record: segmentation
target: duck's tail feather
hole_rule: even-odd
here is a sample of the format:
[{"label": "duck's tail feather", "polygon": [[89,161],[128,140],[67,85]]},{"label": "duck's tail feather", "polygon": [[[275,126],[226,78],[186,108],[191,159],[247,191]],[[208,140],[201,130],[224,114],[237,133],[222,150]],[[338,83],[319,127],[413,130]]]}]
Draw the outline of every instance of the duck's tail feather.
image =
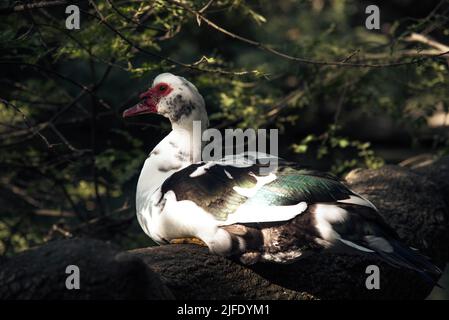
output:
[{"label": "duck's tail feather", "polygon": [[386,262],[394,266],[406,268],[414,271],[421,275],[424,280],[430,284],[438,286],[438,280],[443,272],[438,267],[433,264],[427,256],[423,255],[417,251],[406,246],[397,240],[387,240],[390,247],[386,248],[378,245],[376,237],[366,239],[369,248],[373,250]]}]

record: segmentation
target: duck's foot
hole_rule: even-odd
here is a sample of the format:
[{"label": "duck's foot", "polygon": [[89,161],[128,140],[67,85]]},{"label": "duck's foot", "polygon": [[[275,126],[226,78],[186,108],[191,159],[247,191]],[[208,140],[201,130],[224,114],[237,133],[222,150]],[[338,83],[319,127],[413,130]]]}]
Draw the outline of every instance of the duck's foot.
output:
[{"label": "duck's foot", "polygon": [[170,240],[170,244],[193,244],[203,246],[207,246],[201,239],[193,237],[189,238],[179,238]]}]

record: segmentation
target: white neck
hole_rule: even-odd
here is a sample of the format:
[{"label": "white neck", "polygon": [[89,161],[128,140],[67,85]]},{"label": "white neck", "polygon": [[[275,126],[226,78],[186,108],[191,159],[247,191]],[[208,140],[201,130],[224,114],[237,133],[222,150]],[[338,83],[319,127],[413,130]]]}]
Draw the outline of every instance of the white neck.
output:
[{"label": "white neck", "polygon": [[202,131],[196,133],[192,130],[187,129],[174,125],[172,130],[153,150],[145,162],[140,175],[137,187],[137,198],[146,197],[151,196],[171,174],[182,169],[191,164],[201,160],[201,149],[202,151],[201,138]]}]

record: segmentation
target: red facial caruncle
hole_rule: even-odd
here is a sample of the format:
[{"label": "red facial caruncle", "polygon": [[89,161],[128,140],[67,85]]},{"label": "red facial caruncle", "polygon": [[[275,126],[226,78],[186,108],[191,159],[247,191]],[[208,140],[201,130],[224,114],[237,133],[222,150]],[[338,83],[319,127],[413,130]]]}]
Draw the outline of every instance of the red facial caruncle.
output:
[{"label": "red facial caruncle", "polygon": [[128,109],[123,112],[123,117],[129,117],[139,115],[141,114],[156,113],[158,112],[157,107],[158,104],[163,97],[168,95],[173,89],[169,84],[161,82],[139,96],[142,101],[135,106]]}]

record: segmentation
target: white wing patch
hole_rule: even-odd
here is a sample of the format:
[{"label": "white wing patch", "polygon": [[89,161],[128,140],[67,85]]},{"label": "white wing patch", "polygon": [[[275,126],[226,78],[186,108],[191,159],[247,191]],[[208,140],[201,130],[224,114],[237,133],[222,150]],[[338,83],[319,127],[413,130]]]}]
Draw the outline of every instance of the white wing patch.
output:
[{"label": "white wing patch", "polygon": [[253,196],[265,185],[273,181],[277,178],[275,174],[271,173],[269,175],[265,176],[257,176],[253,173],[249,173],[249,175],[253,176],[256,180],[256,185],[251,188],[244,188],[237,186],[233,186],[233,190],[239,194],[248,198],[252,197]]},{"label": "white wing patch", "polygon": [[344,209],[332,204],[324,204],[320,203],[315,205],[315,213],[316,227],[320,233],[323,239],[327,241],[332,242],[340,238],[340,236],[332,227],[331,223],[341,222],[345,220],[348,216],[348,212]]},{"label": "white wing patch", "polygon": [[394,250],[390,243],[385,239],[381,237],[370,235],[368,235],[364,237],[367,242],[369,243],[371,247],[375,248],[387,253],[392,253]]},{"label": "white wing patch", "polygon": [[196,168],[196,170],[192,172],[189,176],[191,178],[199,177],[200,176],[206,174],[206,173],[208,169],[216,164],[215,162],[209,162],[205,164]]},{"label": "white wing patch", "polygon": [[[332,223],[337,223],[342,222],[346,220],[348,216],[348,211],[336,205],[330,204],[320,204],[322,203],[316,205],[315,215],[316,223],[316,227],[325,241],[318,239],[318,243],[327,246],[339,241],[351,247],[361,251],[368,252],[374,252],[374,251],[365,247],[359,245],[351,241],[341,238],[340,234],[335,231],[332,226]],[[357,203],[359,198],[355,197],[352,197],[353,202],[346,202],[349,203],[358,204],[367,206],[372,207],[366,204]],[[379,245],[386,247],[384,243],[380,241]],[[361,198],[360,201],[364,201]]]},{"label": "white wing patch", "polygon": [[377,211],[377,208],[368,200],[361,196],[357,194],[356,196],[352,195],[349,196],[349,199],[339,200],[336,202],[341,203],[345,203],[359,205],[369,207]]},{"label": "white wing patch", "polygon": [[340,238],[339,239],[340,241],[349,246],[361,251],[368,252],[374,252],[374,251],[364,247],[356,244],[353,242]]},{"label": "white wing patch", "polygon": [[255,164],[256,163],[252,161],[243,157],[244,156],[227,156],[217,161],[210,161],[200,166],[193,172],[188,176],[192,178],[197,177],[206,174],[207,170],[213,166],[215,165],[228,166],[233,166],[239,168],[251,167],[251,166]]},{"label": "white wing patch", "polygon": [[238,223],[246,223],[269,222],[274,222],[287,221],[291,219],[304,212],[307,208],[306,202],[301,202],[295,205],[283,206],[269,206],[255,205],[253,204],[249,205],[245,204],[241,205],[234,213],[229,214],[227,219],[220,225],[228,225]]},{"label": "white wing patch", "polygon": [[233,179],[233,176],[225,169],[224,168],[224,172],[229,179]]}]

